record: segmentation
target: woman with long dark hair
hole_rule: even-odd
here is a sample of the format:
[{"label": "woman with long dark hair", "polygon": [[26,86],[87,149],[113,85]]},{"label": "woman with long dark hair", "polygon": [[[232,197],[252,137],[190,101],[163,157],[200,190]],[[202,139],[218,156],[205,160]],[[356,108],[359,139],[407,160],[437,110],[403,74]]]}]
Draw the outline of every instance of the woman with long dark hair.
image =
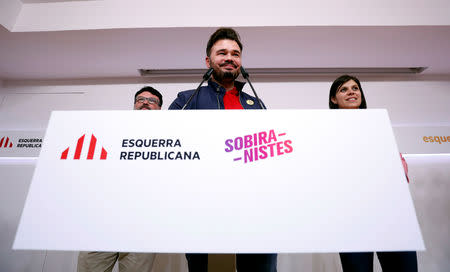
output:
[{"label": "woman with long dark hair", "polygon": [[[329,98],[329,109],[367,109],[367,104],[360,82],[356,77],[348,75],[344,75],[337,78],[333,83],[330,89]],[[418,272],[416,251],[407,252],[377,252],[378,259],[379,259],[383,272]],[[354,253],[340,253],[340,257],[342,266],[344,272],[373,272],[373,252],[356,252]],[[401,157],[407,179],[408,181],[406,161]]]}]

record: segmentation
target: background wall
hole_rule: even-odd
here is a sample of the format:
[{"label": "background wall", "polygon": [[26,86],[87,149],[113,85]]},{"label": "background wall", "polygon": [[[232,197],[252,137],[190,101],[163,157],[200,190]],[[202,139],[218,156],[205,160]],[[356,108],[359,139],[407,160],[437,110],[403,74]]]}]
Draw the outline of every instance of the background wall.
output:
[{"label": "background wall", "polygon": [[[152,85],[164,94],[163,109],[167,109],[169,105],[179,91],[196,87],[200,77],[174,78],[152,78],[121,80],[7,81],[0,90],[0,130],[45,130],[51,110],[132,110],[134,93],[144,85]],[[450,271],[450,227],[450,160],[449,156],[433,157],[417,157],[411,156],[406,158],[410,168],[410,187],[427,250],[419,253],[419,271]],[[370,108],[387,108],[393,125],[420,126],[424,124],[450,125],[450,80],[445,77],[433,77],[426,79],[412,79],[408,76],[377,76],[361,75],[360,79]],[[0,271],[76,271],[77,252],[23,251],[12,251],[11,247],[34,169],[34,161],[16,162],[1,160],[0,165],[0,202]],[[328,76],[278,77],[254,77],[253,83],[259,95],[270,109],[327,109],[328,92],[335,75]],[[278,261],[278,271],[341,271],[339,257],[335,252],[327,254],[280,254]],[[183,254],[162,254],[157,257],[154,271],[188,271]],[[245,91],[251,93],[247,85]]]},{"label": "background wall", "polygon": [[[167,109],[179,91],[196,88],[201,78],[200,74],[198,78],[192,77],[174,79],[168,78],[154,78],[132,79],[124,81],[102,80],[34,81],[7,81],[0,91],[1,104],[0,111],[0,129],[46,129],[51,110],[132,110],[134,93],[145,85],[153,86],[162,92],[164,96],[163,109]],[[450,125],[450,117],[448,105],[450,101],[450,77],[441,76],[418,80],[412,80],[407,76],[374,76],[364,75],[359,77],[368,103],[369,108],[387,108],[393,125],[421,126],[425,125]],[[269,109],[327,109],[329,90],[331,83],[337,75],[328,76],[276,77],[260,77],[252,78],[253,85]],[[243,90],[249,93],[253,93],[247,83]]]}]

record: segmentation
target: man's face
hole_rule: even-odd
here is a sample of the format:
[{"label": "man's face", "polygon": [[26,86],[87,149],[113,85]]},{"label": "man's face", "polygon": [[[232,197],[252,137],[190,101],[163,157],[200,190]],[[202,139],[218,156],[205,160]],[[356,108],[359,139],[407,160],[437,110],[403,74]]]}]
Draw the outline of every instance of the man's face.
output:
[{"label": "man's face", "polygon": [[134,106],[134,110],[159,110],[162,108],[159,106],[160,102],[158,97],[150,93],[150,92],[145,91],[141,93],[136,97],[136,98]]},{"label": "man's face", "polygon": [[239,74],[240,69],[241,65],[241,51],[236,41],[227,39],[223,39],[216,42],[211,49],[210,56],[206,58],[206,67],[214,69],[213,76],[216,81],[220,83],[225,82],[231,82],[235,80]]}]

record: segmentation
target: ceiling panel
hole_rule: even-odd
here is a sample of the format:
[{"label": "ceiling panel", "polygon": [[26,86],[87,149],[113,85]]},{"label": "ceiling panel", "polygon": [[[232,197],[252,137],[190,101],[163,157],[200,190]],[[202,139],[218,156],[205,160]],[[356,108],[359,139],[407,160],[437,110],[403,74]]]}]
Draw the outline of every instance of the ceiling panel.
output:
[{"label": "ceiling panel", "polygon": [[[0,79],[54,79],[116,77],[139,77],[138,69],[205,69],[205,49],[207,40],[215,28],[168,28],[96,30],[17,33],[0,28]],[[247,68],[356,68],[403,67],[429,67],[422,73],[431,74],[450,75],[450,26],[424,27],[246,27],[236,28],[240,33],[244,45],[243,54],[243,65]]]}]

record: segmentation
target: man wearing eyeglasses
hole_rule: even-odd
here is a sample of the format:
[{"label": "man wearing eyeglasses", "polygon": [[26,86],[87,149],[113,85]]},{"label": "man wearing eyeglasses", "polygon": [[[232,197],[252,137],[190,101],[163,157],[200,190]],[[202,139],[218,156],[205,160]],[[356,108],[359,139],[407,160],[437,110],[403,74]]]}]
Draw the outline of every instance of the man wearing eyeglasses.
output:
[{"label": "man wearing eyeglasses", "polygon": [[146,86],[140,90],[135,94],[134,109],[137,110],[160,110],[162,105],[163,99],[161,93],[155,89],[149,86]]},{"label": "man wearing eyeglasses", "polygon": [[[77,272],[111,272],[116,262],[119,264],[119,272],[150,272],[152,269],[155,257],[155,253],[138,253],[116,252],[80,252],[78,259]],[[163,102],[162,96],[160,92],[150,86],[146,86],[135,93],[134,102],[134,110],[160,110]]]}]

